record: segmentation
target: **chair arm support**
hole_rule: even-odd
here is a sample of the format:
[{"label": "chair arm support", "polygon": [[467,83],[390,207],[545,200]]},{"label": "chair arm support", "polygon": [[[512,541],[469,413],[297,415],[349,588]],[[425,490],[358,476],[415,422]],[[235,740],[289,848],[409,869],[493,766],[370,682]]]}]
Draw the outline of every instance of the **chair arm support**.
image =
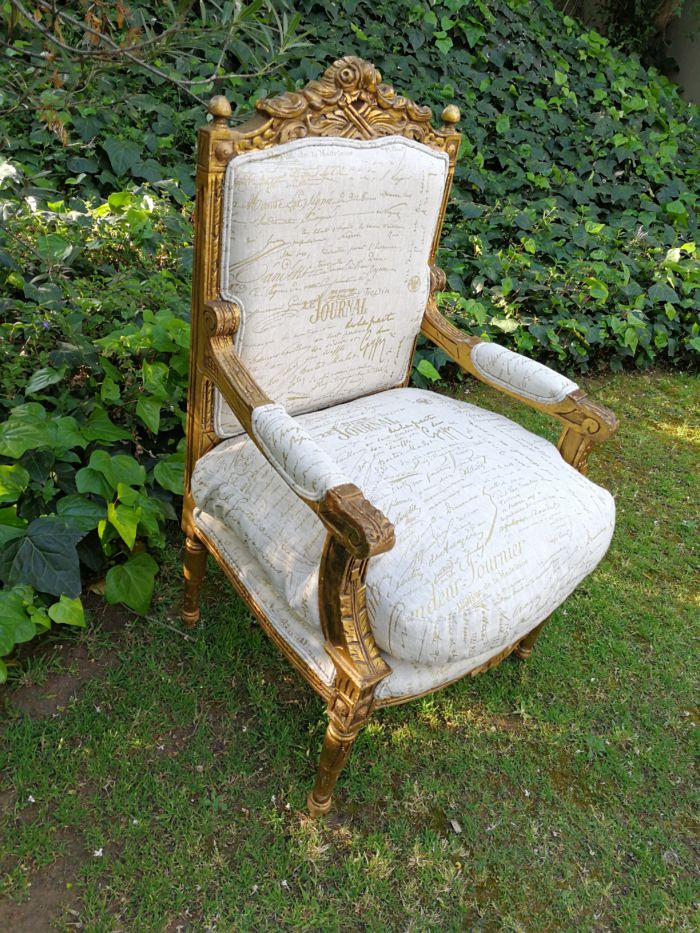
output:
[{"label": "chair arm support", "polygon": [[618,422],[614,413],[590,400],[576,384],[545,366],[507,349],[465,334],[449,322],[439,311],[432,300],[428,304],[422,323],[422,333],[451,356],[462,369],[481,381],[515,398],[529,406],[557,418],[564,426],[557,446],[563,458],[582,473],[587,473],[587,459],[591,448],[607,439],[617,430]]},{"label": "chair arm support", "polygon": [[234,330],[224,320],[230,312],[220,310],[228,303],[214,301],[205,308],[206,341],[201,362],[202,372],[219,390],[248,434],[268,461],[294,492],[314,511],[333,537],[355,558],[364,559],[391,549],[394,544],[394,529],[388,519],[371,505],[308,433],[279,405],[274,404],[258,385],[236,352],[232,340]]},{"label": "chair arm support", "polygon": [[326,647],[336,669],[336,684],[344,696],[358,698],[358,709],[366,712],[371,706],[374,687],[391,672],[377,647],[367,614],[365,600],[365,582],[369,557],[391,550],[395,541],[393,526],[384,515],[367,501],[358,487],[348,481],[332,460],[285,410],[271,401],[258,385],[236,352],[232,342],[239,320],[237,306],[224,302],[210,302],[204,312],[207,335],[200,363],[202,372],[219,390],[253,441],[273,467],[301,500],[314,510],[328,531],[319,571],[319,606]]}]

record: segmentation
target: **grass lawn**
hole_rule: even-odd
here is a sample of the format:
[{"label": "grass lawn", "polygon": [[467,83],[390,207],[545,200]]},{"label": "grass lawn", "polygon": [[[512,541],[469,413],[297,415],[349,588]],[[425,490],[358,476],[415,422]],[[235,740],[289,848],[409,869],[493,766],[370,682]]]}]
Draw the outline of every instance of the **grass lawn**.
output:
[{"label": "grass lawn", "polygon": [[[698,623],[700,379],[686,375],[652,374],[590,379],[590,393],[619,413],[621,432],[592,459],[591,478],[615,492],[619,523],[610,553],[598,570],[556,614],[526,666],[510,660],[491,672],[404,707],[379,712],[364,732],[340,781],[333,815],[314,823],[303,811],[326,725],[321,702],[288,667],[219,574],[209,573],[202,624],[185,638],[178,630],[179,557],[174,549],[159,582],[159,594],[150,622],[112,611],[85,632],[29,659],[20,683],[6,691],[0,753],[0,931],[75,929],[95,931],[312,930],[696,930],[700,903],[697,804],[692,772],[699,730],[696,633]],[[491,406],[554,438],[549,421],[470,383],[467,399]]]}]

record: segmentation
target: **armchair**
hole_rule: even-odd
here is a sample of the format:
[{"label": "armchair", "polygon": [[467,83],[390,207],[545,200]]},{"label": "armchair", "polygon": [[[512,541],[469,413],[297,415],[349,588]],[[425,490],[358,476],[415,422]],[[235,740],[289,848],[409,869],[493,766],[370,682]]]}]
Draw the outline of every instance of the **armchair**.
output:
[{"label": "armchair", "polygon": [[[584,477],[589,450],[616,430],[615,416],[589,400],[576,384],[536,362],[461,333],[440,314],[433,299],[445,278],[433,264],[460,141],[457,107],[446,107],[441,128],[433,127],[430,110],[395,94],[368,62],[347,56],[299,92],[257,102],[257,115],[234,130],[228,123],[232,108],[220,95],[209,104],[212,120],[199,134],[186,485],[182,524],[186,537],[183,621],[196,623],[207,554],[214,556],[266,632],[327,704],[329,722],[308,807],[314,817],[330,810],[333,789],[358,732],[374,709],[406,701],[492,667],[512,652],[526,659],[546,619],[605,555],[615,523],[612,497]],[[559,449],[502,417],[437,394],[407,387],[414,342],[421,331],[446,351],[467,373],[562,421]]]}]

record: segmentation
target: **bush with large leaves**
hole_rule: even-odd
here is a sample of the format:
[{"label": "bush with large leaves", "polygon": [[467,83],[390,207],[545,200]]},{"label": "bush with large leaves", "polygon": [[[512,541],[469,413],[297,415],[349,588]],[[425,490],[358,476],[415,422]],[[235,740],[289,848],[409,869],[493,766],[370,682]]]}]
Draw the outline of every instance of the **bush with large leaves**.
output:
[{"label": "bush with large leaves", "polygon": [[[543,3],[516,0],[416,2],[409,0],[326,0],[305,4],[302,24],[307,46],[294,39],[298,21],[284,3],[161,5],[61,4],[58,27],[43,1],[24,5],[40,15],[32,22],[14,17],[9,50],[1,62],[0,131],[4,155],[0,165],[0,364],[0,405],[6,412],[0,430],[0,579],[4,582],[0,656],[54,622],[82,624],[78,587],[89,585],[143,613],[150,599],[165,520],[175,515],[182,474],[182,432],[186,371],[195,128],[204,116],[198,98],[225,91],[240,118],[256,97],[300,86],[341,54],[358,54],[372,60],[398,89],[440,111],[447,101],[460,105],[464,140],[440,256],[449,278],[442,305],[458,325],[575,373],[599,366],[694,365],[700,355],[698,224],[700,154],[698,109],[683,103],[673,85]],[[421,345],[413,378],[421,384],[447,373],[445,355]],[[135,50],[125,59],[113,46]]]},{"label": "bush with large leaves", "polygon": [[151,555],[165,544],[165,522],[176,519],[183,479],[183,431],[189,343],[189,282],[191,273],[192,145],[204,108],[199,95],[211,91],[211,73],[250,71],[257,75],[273,70],[294,49],[298,18],[261,0],[247,4],[191,5],[52,3],[0,5],[12,42],[0,66],[0,130],[4,154],[0,162],[0,581],[0,683],[8,673],[1,657],[53,624],[84,625],[81,593],[88,587],[143,614],[149,609],[158,565]]}]

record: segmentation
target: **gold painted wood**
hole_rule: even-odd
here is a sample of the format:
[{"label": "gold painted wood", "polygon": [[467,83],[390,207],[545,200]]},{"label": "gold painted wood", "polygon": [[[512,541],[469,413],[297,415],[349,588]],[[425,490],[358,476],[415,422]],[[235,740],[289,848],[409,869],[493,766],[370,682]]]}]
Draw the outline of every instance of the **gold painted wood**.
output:
[{"label": "gold painted wood", "polygon": [[[428,304],[421,327],[422,333],[443,350],[466,372],[500,392],[506,394],[531,407],[556,418],[564,425],[558,443],[558,448],[564,460],[585,475],[588,468],[588,456],[593,447],[611,437],[618,429],[618,421],[613,412],[589,399],[583,390],[577,389],[566,396],[562,401],[551,403],[537,402],[491,381],[476,369],[471,362],[471,350],[482,341],[459,330],[440,313],[432,299]],[[441,288],[439,275],[435,270],[436,291]]]},{"label": "gold painted wood", "polygon": [[213,393],[211,383],[202,377],[201,364],[204,345],[203,320],[205,304],[218,299],[218,274],[220,259],[222,187],[227,158],[223,160],[219,157],[223,148],[230,147],[233,134],[227,123],[232,109],[224,97],[213,97],[208,108],[213,120],[199,130],[194,225],[194,258],[192,291],[190,363],[186,428],[187,446],[182,529],[191,540],[197,536],[193,516],[194,505],[190,489],[191,477],[196,461],[218,441],[212,430]]},{"label": "gold painted wood", "polygon": [[[329,534],[323,551],[319,579],[319,606],[326,647],[336,669],[335,691],[328,705],[329,722],[324,740],[316,781],[307,801],[310,814],[317,817],[330,809],[332,793],[338,777],[348,758],[356,737],[374,707],[374,694],[376,687],[392,671],[379,653],[368,618],[365,597],[368,560],[353,557],[345,547]],[[393,545],[393,527],[383,528],[385,520],[378,523],[384,550]]]},{"label": "gold painted wood", "polygon": [[198,622],[200,617],[199,604],[202,584],[205,576],[207,555],[207,549],[199,539],[187,537],[184,548],[184,591],[183,606],[181,612],[181,619],[187,626],[192,626]]},{"label": "gold painted wood", "polygon": [[517,658],[523,661],[528,660],[532,653],[535,644],[544,628],[550,619],[548,618],[541,622],[538,626],[531,630],[525,638],[520,641],[514,652]]},{"label": "gold painted wood", "polygon": [[351,680],[361,690],[373,688],[390,673],[390,668],[383,659],[375,642],[367,613],[365,596],[368,560],[355,558],[332,535],[328,535],[321,561],[319,584],[319,605],[322,629],[326,640],[326,649],[333,660],[337,671]]}]

